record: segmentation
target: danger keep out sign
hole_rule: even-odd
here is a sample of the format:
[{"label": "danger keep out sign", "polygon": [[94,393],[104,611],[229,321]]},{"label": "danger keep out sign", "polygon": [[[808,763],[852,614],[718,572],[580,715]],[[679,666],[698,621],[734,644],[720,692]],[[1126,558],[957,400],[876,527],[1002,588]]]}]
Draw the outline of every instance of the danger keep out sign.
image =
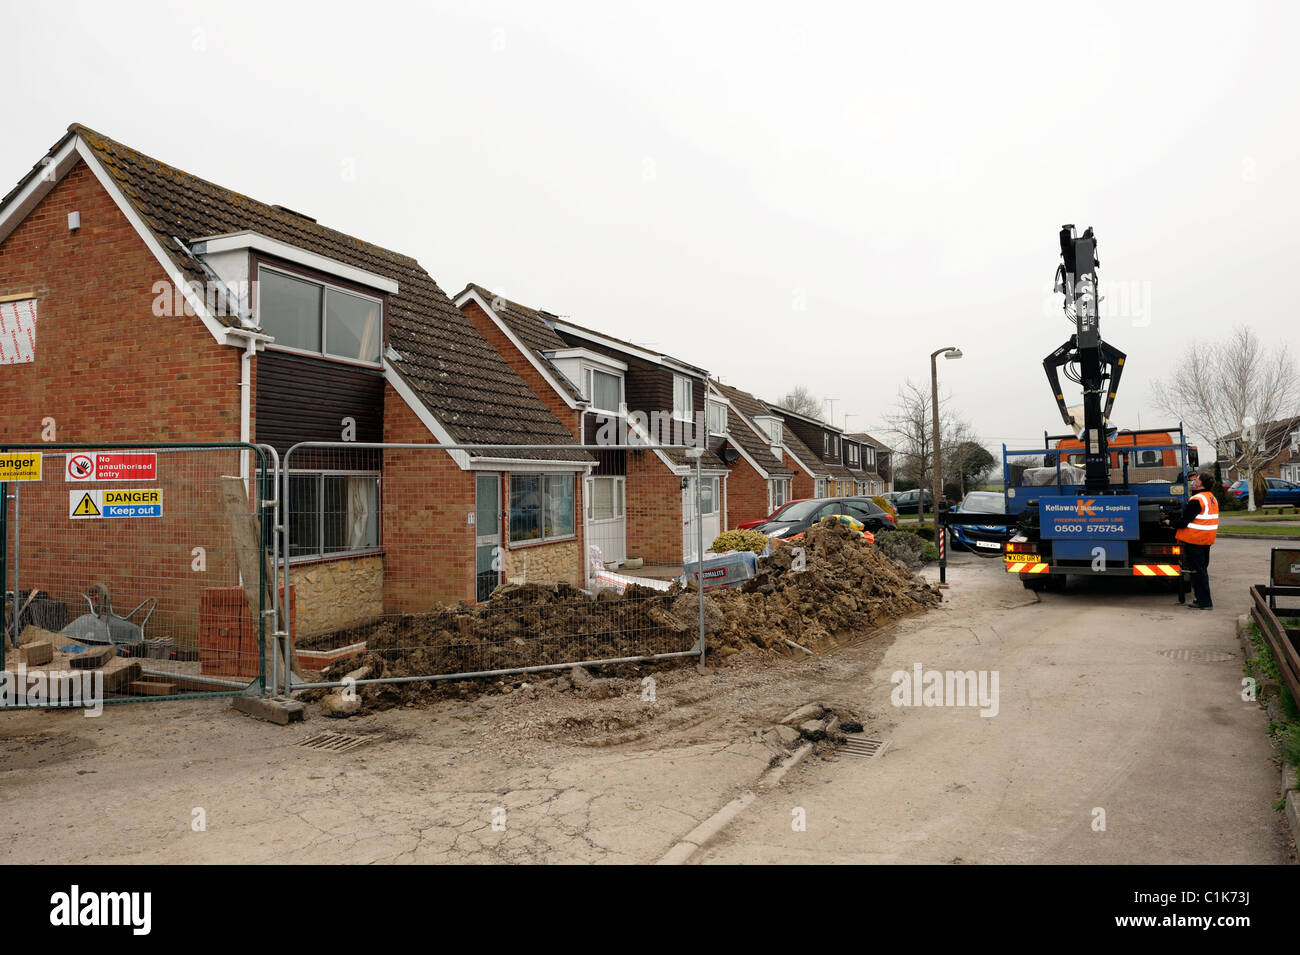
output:
[{"label": "danger keep out sign", "polygon": [[110,489],[69,490],[69,517],[75,519],[130,518],[159,517],[163,515],[162,489],[153,488],[120,490]]}]

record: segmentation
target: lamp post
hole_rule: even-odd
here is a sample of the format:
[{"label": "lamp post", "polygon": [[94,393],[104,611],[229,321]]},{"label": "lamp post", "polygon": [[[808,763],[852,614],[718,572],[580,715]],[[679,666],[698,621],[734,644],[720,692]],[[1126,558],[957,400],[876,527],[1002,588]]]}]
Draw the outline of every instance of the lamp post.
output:
[{"label": "lamp post", "polygon": [[[938,537],[942,532],[938,519],[941,494],[941,443],[938,401],[936,356],[943,354],[946,359],[960,359],[963,354],[959,348],[953,347],[936,349],[930,356],[932,377],[932,439],[934,459],[932,482],[932,503],[935,519],[936,543],[942,554],[946,549]],[[923,489],[919,493],[918,512],[923,511]]]}]

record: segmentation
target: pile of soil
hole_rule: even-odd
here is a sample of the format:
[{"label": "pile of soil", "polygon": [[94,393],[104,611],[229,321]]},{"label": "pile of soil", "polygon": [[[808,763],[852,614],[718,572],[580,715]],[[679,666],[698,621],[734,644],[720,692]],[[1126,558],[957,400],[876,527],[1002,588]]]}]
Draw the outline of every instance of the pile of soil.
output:
[{"label": "pile of soil", "polygon": [[941,592],[881,552],[840,521],[824,521],[809,530],[796,547],[782,546],[760,564],[761,573],[738,590],[719,594],[719,602],[725,622],[717,654],[720,659],[751,646],[788,653],[799,651],[784,642],[788,640],[814,651],[823,650],[846,638],[851,639],[907,614],[933,606],[941,601]]},{"label": "pile of soil", "polygon": [[[503,585],[484,603],[439,607],[430,613],[387,617],[367,626],[367,652],[325,670],[326,680],[338,680],[354,670],[369,667],[368,678],[482,671],[690,650],[696,641],[699,608],[698,593],[675,584],[666,592],[631,584],[622,596],[605,589],[596,598],[566,583]],[[841,522],[831,522],[813,527],[800,542],[802,557],[786,545],[759,563],[761,573],[738,590],[714,592],[705,596],[705,623],[709,660],[717,662],[745,649],[784,654],[800,653],[786,639],[814,651],[857,637],[896,618],[937,604],[940,592],[883,555]],[[471,696],[483,692],[482,680],[368,684],[357,688],[366,708],[384,708],[444,696]]]}]

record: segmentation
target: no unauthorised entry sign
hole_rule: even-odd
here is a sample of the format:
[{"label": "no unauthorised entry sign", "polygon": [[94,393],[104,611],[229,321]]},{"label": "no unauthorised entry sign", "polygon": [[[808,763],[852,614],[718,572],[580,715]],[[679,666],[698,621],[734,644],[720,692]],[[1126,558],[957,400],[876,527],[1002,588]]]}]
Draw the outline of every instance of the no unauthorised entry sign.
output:
[{"label": "no unauthorised entry sign", "polygon": [[65,470],[65,481],[72,482],[143,480],[156,480],[156,452],[74,452],[67,456]]}]

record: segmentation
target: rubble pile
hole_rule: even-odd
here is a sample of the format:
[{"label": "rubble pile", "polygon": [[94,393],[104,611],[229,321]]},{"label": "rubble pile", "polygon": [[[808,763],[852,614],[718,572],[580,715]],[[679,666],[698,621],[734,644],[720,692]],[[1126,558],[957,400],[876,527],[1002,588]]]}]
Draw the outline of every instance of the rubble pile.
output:
[{"label": "rubble pile", "polygon": [[[370,628],[366,652],[324,671],[326,680],[338,680],[351,671],[368,666],[370,678],[475,672],[690,650],[696,639],[699,609],[698,594],[675,583],[667,592],[631,584],[622,596],[604,589],[596,597],[566,583],[544,584],[502,585],[486,602],[437,608],[429,613],[384,618]],[[882,554],[843,523],[829,522],[812,527],[795,548],[782,545],[759,563],[759,574],[737,589],[706,594],[704,602],[709,659],[716,662],[738,652],[760,650],[788,655],[823,649],[851,640],[898,617],[935,605],[940,592]],[[483,686],[469,680],[363,685],[357,689],[366,705],[393,706],[436,695],[478,695]]]}]

